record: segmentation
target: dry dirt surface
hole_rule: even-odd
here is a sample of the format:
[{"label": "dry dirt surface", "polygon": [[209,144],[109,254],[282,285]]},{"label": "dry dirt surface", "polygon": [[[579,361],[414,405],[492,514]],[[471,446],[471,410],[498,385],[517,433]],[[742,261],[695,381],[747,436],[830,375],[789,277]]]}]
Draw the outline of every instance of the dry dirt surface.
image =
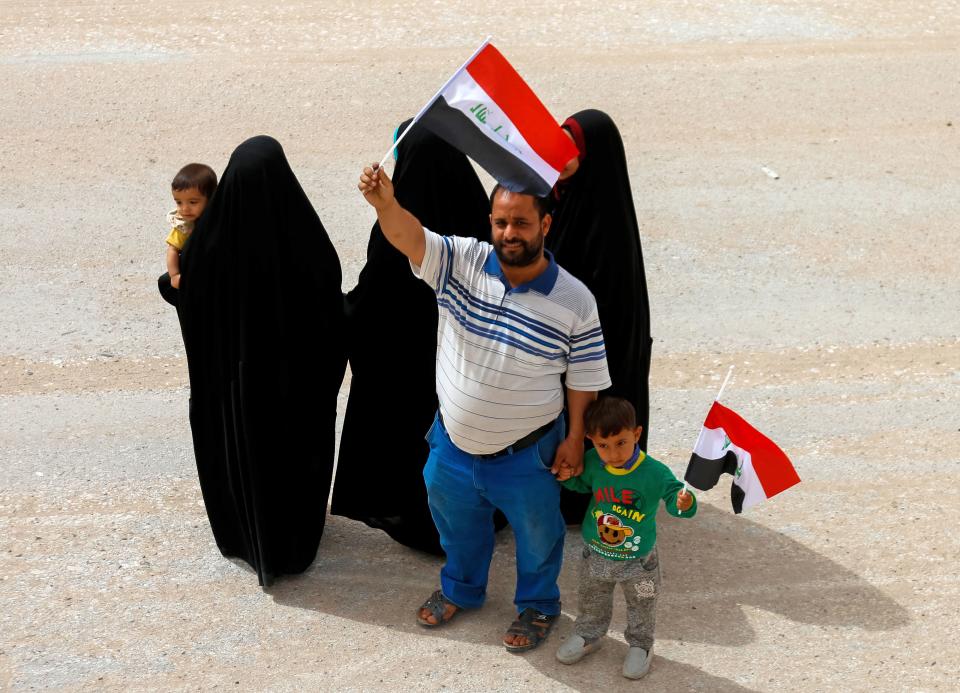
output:
[{"label": "dry dirt surface", "polygon": [[[375,690],[956,691],[960,535],[952,525],[960,511],[960,312],[960,2],[842,0],[452,3],[54,2],[0,2],[0,625],[0,690],[85,689]],[[660,521],[664,580],[653,669],[642,684],[621,678],[624,614],[619,600],[606,648],[573,667],[553,659],[576,614],[576,533],[569,533],[563,580],[564,618],[545,646],[523,657],[506,654],[498,642],[512,615],[513,541],[508,531],[498,539],[487,606],[436,632],[417,627],[413,608],[435,588],[440,564],[351,521],[332,517],[311,570],[263,592],[251,571],[218,555],[201,502],[186,415],[189,386],[175,313],[157,296],[171,176],[187,161],[205,161],[221,172],[234,146],[250,135],[268,133],[278,138],[341,254],[345,291],[357,280],[373,215],[354,187],[360,166],[382,157],[395,125],[417,109],[488,33],[559,119],[583,107],[602,107],[620,124],[629,161],[651,296],[654,343],[650,452],[681,474],[707,408],[730,364],[737,366],[723,399],[777,441],[793,459],[804,483],[741,516],[732,515],[725,485],[701,495],[702,509],[693,522]]]}]

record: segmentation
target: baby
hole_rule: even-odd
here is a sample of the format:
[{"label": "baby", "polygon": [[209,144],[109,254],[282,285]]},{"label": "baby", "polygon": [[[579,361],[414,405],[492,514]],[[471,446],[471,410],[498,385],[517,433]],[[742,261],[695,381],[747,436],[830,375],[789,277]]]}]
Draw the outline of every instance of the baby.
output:
[{"label": "baby", "polygon": [[167,215],[168,226],[172,227],[166,239],[167,246],[166,257],[167,270],[170,278],[170,283],[173,288],[180,288],[180,254],[186,241],[217,187],[217,177],[213,169],[203,164],[191,163],[181,169],[174,178],[171,185],[173,198],[177,207]]},{"label": "baby", "polygon": [[627,604],[627,627],[625,636],[629,649],[623,667],[623,676],[632,679],[641,678],[648,672],[652,658],[656,605],[661,581],[656,543],[656,516],[661,500],[670,516],[693,518],[697,509],[696,500],[674,476],[670,469],[638,448],[642,429],[636,422],[636,412],[631,402],[615,397],[604,397],[590,403],[584,415],[585,432],[595,447],[585,454],[581,476],[571,476],[571,470],[562,468],[558,477],[563,485],[573,491],[592,494],[593,498],[582,524],[583,547],[579,583],[579,614],[572,634],[557,651],[556,658],[564,664],[573,664],[600,646],[611,621],[614,585],[620,584]]}]

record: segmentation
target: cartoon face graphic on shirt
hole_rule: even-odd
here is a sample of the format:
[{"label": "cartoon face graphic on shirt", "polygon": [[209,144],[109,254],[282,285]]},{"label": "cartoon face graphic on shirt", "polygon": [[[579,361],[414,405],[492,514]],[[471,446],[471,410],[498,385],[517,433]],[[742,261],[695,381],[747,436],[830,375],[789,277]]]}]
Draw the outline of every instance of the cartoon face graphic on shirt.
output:
[{"label": "cartoon face graphic on shirt", "polygon": [[622,525],[620,519],[614,515],[597,513],[597,529],[600,540],[607,546],[615,547],[624,544],[627,538],[631,536],[634,531],[631,527]]}]

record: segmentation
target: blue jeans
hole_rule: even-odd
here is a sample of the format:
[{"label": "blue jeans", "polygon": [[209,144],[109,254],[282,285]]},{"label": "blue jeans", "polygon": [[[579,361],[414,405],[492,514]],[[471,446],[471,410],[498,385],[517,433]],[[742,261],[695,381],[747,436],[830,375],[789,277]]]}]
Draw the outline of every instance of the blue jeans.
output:
[{"label": "blue jeans", "polygon": [[448,599],[462,608],[476,608],[483,605],[494,546],[494,511],[501,510],[513,528],[516,544],[517,583],[514,602],[519,613],[529,606],[545,614],[560,614],[558,578],[560,572],[566,526],[559,509],[560,486],[550,471],[557,447],[565,437],[565,423],[561,415],[550,431],[534,444],[515,453],[492,459],[484,459],[462,451],[453,444],[440,420],[436,418],[427,435],[430,453],[423,472],[430,510],[440,536],[440,542],[447,555],[447,561],[441,572],[441,590]]}]

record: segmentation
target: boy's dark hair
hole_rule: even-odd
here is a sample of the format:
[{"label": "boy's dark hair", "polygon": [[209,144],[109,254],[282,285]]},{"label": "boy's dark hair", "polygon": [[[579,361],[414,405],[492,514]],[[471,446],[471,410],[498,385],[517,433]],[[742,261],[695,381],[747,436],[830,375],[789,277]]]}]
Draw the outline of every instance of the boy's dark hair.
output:
[{"label": "boy's dark hair", "polygon": [[[553,204],[550,196],[544,197],[539,197],[535,195],[531,195],[534,201],[534,205],[538,212],[539,218],[541,221],[545,215],[552,213],[552,208]],[[492,210],[493,203],[496,196],[501,189],[507,190],[504,186],[497,182],[493,188],[490,195],[490,205]]]},{"label": "boy's dark hair", "polygon": [[195,188],[209,200],[213,195],[217,186],[217,177],[213,169],[204,164],[192,163],[181,168],[174,178],[171,185],[173,191],[180,191]]},{"label": "boy's dark hair", "polygon": [[585,431],[588,436],[610,437],[626,429],[633,431],[637,425],[636,411],[633,405],[628,401],[622,398],[609,396],[600,398],[591,402],[586,409],[584,416],[584,423]]}]

